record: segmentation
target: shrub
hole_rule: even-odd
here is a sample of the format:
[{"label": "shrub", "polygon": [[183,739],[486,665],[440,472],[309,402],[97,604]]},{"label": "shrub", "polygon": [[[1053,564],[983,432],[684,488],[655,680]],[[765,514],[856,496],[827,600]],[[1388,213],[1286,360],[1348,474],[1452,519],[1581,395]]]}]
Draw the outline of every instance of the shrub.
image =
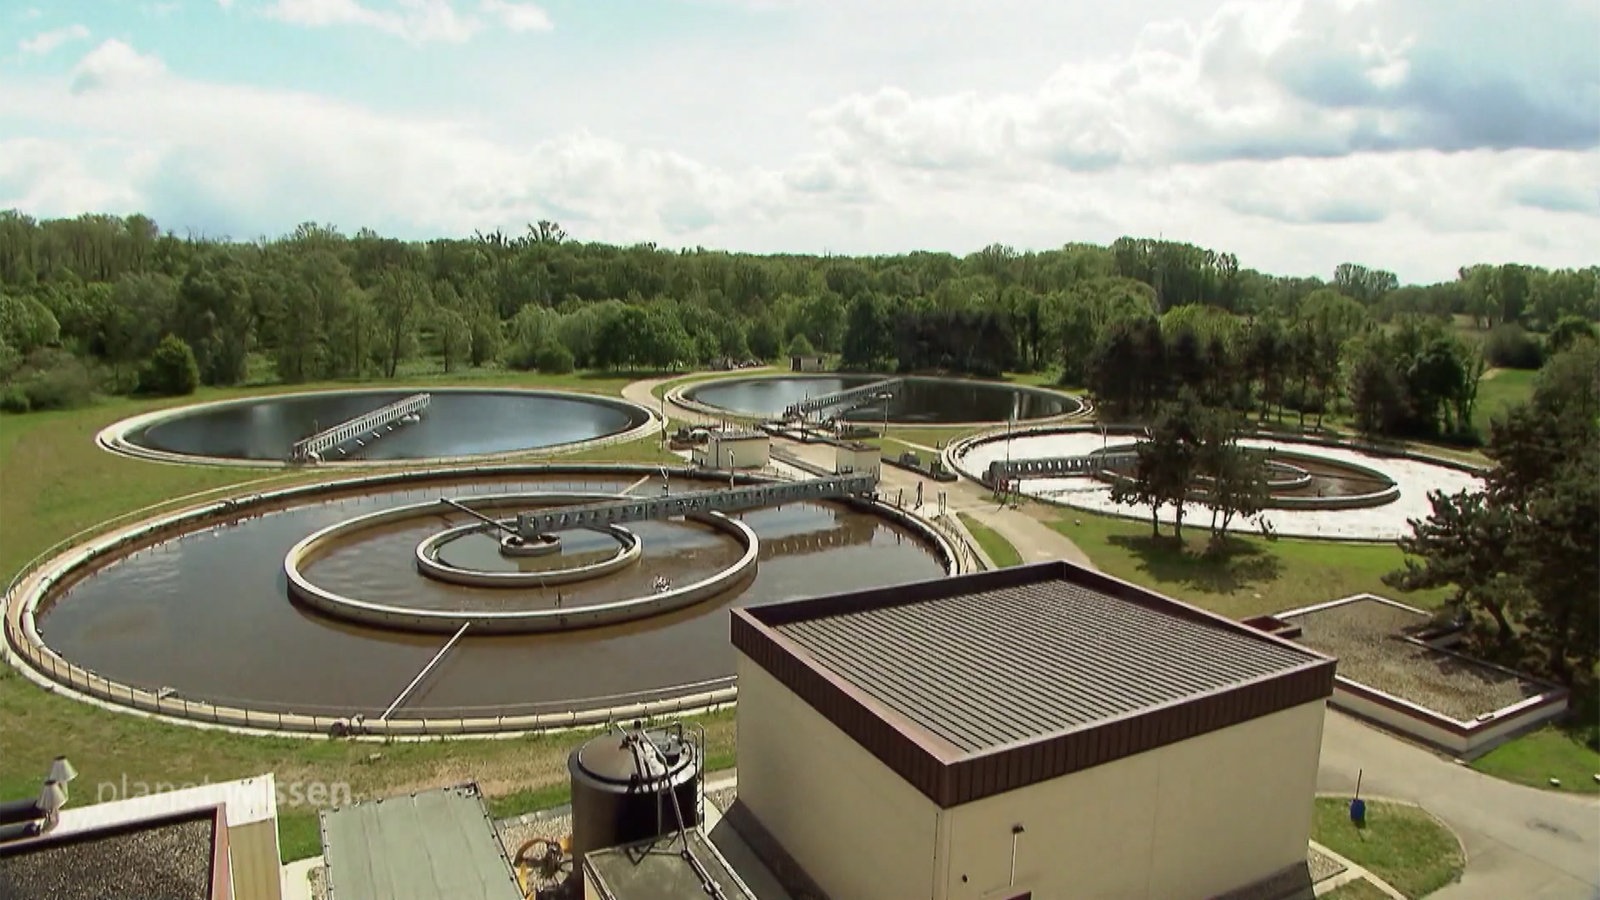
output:
[{"label": "shrub", "polygon": [[174,335],[168,333],[153,352],[140,377],[140,387],[142,391],[163,395],[176,396],[192,394],[198,386],[200,381],[198,365],[192,349],[186,342]]},{"label": "shrub", "polygon": [[563,345],[555,343],[550,343],[541,348],[535,355],[534,364],[541,373],[557,375],[572,373],[575,365],[573,353]]},{"label": "shrub", "polygon": [[1539,368],[1542,363],[1542,350],[1538,342],[1519,325],[1510,323],[1497,326],[1487,336],[1483,349],[1484,359],[1494,367],[1534,370]]},{"label": "shrub", "polygon": [[0,407],[9,412],[20,412],[65,409],[88,404],[93,394],[93,381],[88,370],[81,361],[66,351],[48,349],[33,352],[0,394]]},{"label": "shrub", "polygon": [[788,354],[791,356],[815,356],[816,352],[812,344],[804,333],[800,333],[795,335],[788,348]]}]

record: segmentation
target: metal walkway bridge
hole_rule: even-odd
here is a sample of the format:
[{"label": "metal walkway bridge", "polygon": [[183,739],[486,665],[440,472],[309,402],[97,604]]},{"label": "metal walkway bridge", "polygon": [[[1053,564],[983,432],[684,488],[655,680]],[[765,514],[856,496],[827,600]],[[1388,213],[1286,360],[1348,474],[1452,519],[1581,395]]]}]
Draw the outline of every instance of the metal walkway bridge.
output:
[{"label": "metal walkway bridge", "polygon": [[877,477],[873,474],[821,477],[804,481],[782,482],[695,492],[650,498],[629,498],[518,513],[516,523],[517,533],[525,539],[534,539],[542,534],[577,528],[597,528],[634,521],[666,518],[696,513],[750,509],[791,502],[871,495],[877,490]]},{"label": "metal walkway bridge", "polygon": [[431,404],[431,394],[419,393],[347,420],[295,443],[292,448],[292,458],[298,461],[308,461],[328,450],[347,442],[395,423],[410,415],[419,414]]},{"label": "metal walkway bridge", "polygon": [[906,379],[897,377],[882,380],[868,384],[811,397],[789,406],[785,410],[785,419],[801,418],[811,414],[835,408],[856,405],[863,405],[882,393],[894,394],[904,383]]},{"label": "metal walkway bridge", "polygon": [[1012,481],[1020,479],[1066,477],[1089,475],[1102,470],[1124,471],[1137,464],[1138,456],[1136,452],[1119,452],[1115,453],[1095,453],[1081,456],[992,461],[986,471],[985,480],[992,487],[1004,481]]}]

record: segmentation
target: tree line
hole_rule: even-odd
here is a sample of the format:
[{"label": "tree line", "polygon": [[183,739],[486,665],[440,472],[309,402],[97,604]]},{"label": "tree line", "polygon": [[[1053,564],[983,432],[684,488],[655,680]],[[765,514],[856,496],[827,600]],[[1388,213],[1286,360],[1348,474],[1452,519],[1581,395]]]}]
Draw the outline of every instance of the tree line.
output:
[{"label": "tree line", "polygon": [[[1241,267],[1235,256],[1181,243],[1123,237],[1108,247],[1074,244],[1038,253],[994,245],[967,256],[925,252],[869,257],[745,254],[580,242],[546,220],[512,236],[499,231],[416,243],[309,223],[282,237],[244,242],[172,234],[142,215],[37,220],[13,210],[0,214],[0,402],[9,409],[50,407],[78,401],[89,392],[176,391],[198,384],[392,377],[419,356],[443,369],[496,365],[556,372],[573,369],[672,369],[729,357],[775,359],[800,340],[851,368],[992,374],[1060,368],[1072,384],[1115,366],[1103,350],[1135,320],[1207,319],[1279,323],[1286,331],[1336,296],[1372,323],[1471,315],[1483,326],[1552,331],[1566,316],[1585,326],[1600,313],[1600,268],[1550,271],[1519,266],[1472,266],[1450,283],[1402,287],[1391,273],[1341,265],[1330,280],[1273,276]],[[1285,384],[1281,403],[1315,416],[1320,383],[1312,368]],[[1175,373],[1224,358],[1183,346],[1174,353]],[[1236,333],[1219,336],[1231,366],[1251,359]],[[1269,403],[1279,405],[1276,386],[1262,386]]]}]

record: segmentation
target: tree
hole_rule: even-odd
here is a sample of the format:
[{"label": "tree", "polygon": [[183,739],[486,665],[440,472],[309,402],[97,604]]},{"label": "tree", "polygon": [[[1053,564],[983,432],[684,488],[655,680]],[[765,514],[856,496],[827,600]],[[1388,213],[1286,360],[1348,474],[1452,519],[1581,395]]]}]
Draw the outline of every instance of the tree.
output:
[{"label": "tree", "polygon": [[574,358],[571,352],[559,344],[551,343],[539,349],[535,356],[534,362],[537,369],[542,373],[554,375],[568,374],[574,370]]},{"label": "tree", "polygon": [[803,357],[817,355],[811,342],[804,333],[797,333],[791,341],[787,350],[787,354],[792,357],[799,356]]},{"label": "tree", "polygon": [[403,269],[391,269],[383,275],[373,296],[384,340],[384,360],[386,377],[394,378],[400,362],[413,354],[416,348],[418,326],[432,304],[431,290],[425,280],[416,272]]},{"label": "tree", "polygon": [[1237,443],[1244,426],[1241,414],[1226,408],[1213,408],[1200,412],[1196,436],[1197,440],[1195,470],[1205,485],[1204,504],[1211,509],[1211,549],[1222,550],[1227,530],[1235,516],[1253,517],[1264,508],[1269,496],[1265,455],[1242,447]]},{"label": "tree", "polygon": [[1192,392],[1184,391],[1176,402],[1163,403],[1158,409],[1145,439],[1136,445],[1137,460],[1131,477],[1118,478],[1112,489],[1113,502],[1151,506],[1153,536],[1159,537],[1159,508],[1170,505],[1174,510],[1174,538],[1181,543],[1183,522],[1190,493],[1199,470],[1200,444],[1198,432],[1202,411]]},{"label": "tree", "polygon": [[455,309],[441,308],[434,313],[433,327],[444,372],[449,373],[458,364],[469,357],[472,338],[472,328],[466,319]]},{"label": "tree", "polygon": [[199,369],[193,351],[186,342],[172,334],[167,334],[157,346],[140,377],[140,387],[147,392],[170,396],[192,395],[200,383]]},{"label": "tree", "polygon": [[1485,453],[1498,464],[1487,474],[1485,491],[1430,497],[1434,509],[1428,519],[1412,522],[1413,534],[1400,544],[1414,558],[1387,580],[1406,590],[1452,584],[1467,611],[1485,610],[1496,622],[1497,650],[1524,643],[1538,656],[1511,661],[1533,664],[1566,683],[1592,678],[1600,651],[1600,501],[1600,347],[1586,341],[1551,359],[1537,380],[1532,398],[1496,420]]},{"label": "tree", "polygon": [[850,304],[842,347],[841,364],[847,368],[873,370],[881,367],[893,352],[893,334],[892,327],[877,298],[869,293],[860,293]]},{"label": "tree", "polygon": [[1600,338],[1593,323],[1579,315],[1567,315],[1558,319],[1550,330],[1546,340],[1546,350],[1551,354],[1556,354],[1569,349],[1577,342],[1586,339],[1592,342]]}]

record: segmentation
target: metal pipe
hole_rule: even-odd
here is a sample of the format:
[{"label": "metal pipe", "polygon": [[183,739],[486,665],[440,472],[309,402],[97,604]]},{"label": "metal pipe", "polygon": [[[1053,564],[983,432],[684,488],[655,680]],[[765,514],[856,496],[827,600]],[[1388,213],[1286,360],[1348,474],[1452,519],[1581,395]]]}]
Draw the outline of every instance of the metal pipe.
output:
[{"label": "metal pipe", "polygon": [[472,509],[459,502],[449,498],[440,498],[440,502],[472,516],[494,527],[513,535],[517,535],[517,530],[501,522]]},{"label": "metal pipe", "polygon": [[460,628],[423,668],[417,675],[395,699],[381,715],[378,721],[385,721],[390,715],[437,665],[462,636],[471,624],[469,622],[463,624]]}]

